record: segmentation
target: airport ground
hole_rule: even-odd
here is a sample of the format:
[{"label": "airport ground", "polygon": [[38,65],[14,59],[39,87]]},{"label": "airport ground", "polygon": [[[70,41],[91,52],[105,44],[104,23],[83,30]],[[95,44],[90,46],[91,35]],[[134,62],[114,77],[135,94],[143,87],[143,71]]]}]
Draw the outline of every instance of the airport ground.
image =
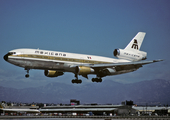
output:
[{"label": "airport ground", "polygon": [[126,101],[126,105],[124,102],[120,105],[100,105],[96,104],[82,105],[73,105],[71,104],[78,101],[72,100],[70,105],[58,105],[46,106],[46,104],[40,107],[38,106],[7,106],[6,104],[2,103],[1,102],[0,114],[0,119],[16,119],[14,120],[20,119],[24,120],[25,119],[41,119],[48,120],[46,119],[66,120],[170,120],[170,107],[164,107],[152,106],[154,107],[148,106],[135,106],[133,105],[133,101]]},{"label": "airport ground", "polygon": [[15,120],[20,119],[24,120],[26,119],[30,119],[35,120],[33,119],[40,120],[38,119],[45,120],[49,119],[54,120],[52,119],[59,120],[170,120],[170,117],[168,116],[115,116],[117,117],[111,116],[0,116],[0,119],[5,120],[13,119]]}]

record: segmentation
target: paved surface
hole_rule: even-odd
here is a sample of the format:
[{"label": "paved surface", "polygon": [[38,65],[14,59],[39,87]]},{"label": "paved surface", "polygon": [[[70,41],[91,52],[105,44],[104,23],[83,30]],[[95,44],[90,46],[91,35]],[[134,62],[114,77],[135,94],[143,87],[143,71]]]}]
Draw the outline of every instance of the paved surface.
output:
[{"label": "paved surface", "polygon": [[170,117],[157,117],[153,116],[155,117],[146,116],[142,117],[142,116],[137,117],[133,116],[127,117],[118,117],[102,116],[0,116],[0,119],[23,119],[21,120],[27,119],[31,119],[40,120],[38,119],[45,120],[49,119],[53,120],[51,119],[60,120],[170,120]]}]

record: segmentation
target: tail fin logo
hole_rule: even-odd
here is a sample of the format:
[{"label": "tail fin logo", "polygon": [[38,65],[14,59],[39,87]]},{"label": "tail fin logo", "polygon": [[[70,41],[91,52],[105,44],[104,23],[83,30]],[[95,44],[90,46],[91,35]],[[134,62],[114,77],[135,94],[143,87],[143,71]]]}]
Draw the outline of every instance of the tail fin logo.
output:
[{"label": "tail fin logo", "polygon": [[138,51],[138,43],[136,39],[134,39],[134,42],[131,48],[137,49]]}]

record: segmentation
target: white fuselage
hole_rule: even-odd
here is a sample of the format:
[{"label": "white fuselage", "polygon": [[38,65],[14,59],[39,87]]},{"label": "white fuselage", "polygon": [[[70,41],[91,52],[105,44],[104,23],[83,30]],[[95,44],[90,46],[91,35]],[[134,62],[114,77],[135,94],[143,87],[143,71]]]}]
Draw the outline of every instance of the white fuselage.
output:
[{"label": "white fuselage", "polygon": [[24,68],[35,69],[39,69],[56,70],[66,72],[74,72],[74,69],[71,68],[77,65],[81,66],[81,65],[85,66],[87,63],[87,65],[92,64],[90,65],[98,64],[117,63],[125,62],[129,62],[131,61],[120,59],[116,59],[105,57],[91,55],[79,54],[63,52],[56,51],[52,51],[36,49],[16,49],[11,51],[8,53],[13,53],[12,55],[8,56],[8,62],[10,62],[10,63]]}]

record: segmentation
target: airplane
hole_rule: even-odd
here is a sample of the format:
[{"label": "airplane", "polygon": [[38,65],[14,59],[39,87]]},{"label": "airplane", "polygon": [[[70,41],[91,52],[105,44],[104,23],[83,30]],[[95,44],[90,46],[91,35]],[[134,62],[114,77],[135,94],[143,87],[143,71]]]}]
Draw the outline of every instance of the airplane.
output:
[{"label": "airplane", "polygon": [[64,74],[64,72],[71,72],[75,75],[75,79],[72,80],[72,83],[82,84],[82,80],[77,78],[80,75],[88,79],[88,75],[92,74],[96,74],[96,78],[92,78],[92,82],[102,82],[102,78],[108,76],[121,74],[135,71],[144,65],[156,62],[162,61],[164,61],[160,59],[156,60],[144,61],[143,60],[147,59],[147,53],[143,51],[139,51],[146,33],[144,32],[138,32],[136,35],[124,49],[116,49],[113,51],[113,55],[119,59],[117,59],[92,55],[80,54],[64,52],[54,51],[35,49],[17,49],[9,51],[5,56],[4,54],[4,60],[8,62],[17,66],[25,68],[26,72],[28,73],[24,76],[27,78],[29,77],[29,70],[32,69],[37,69],[44,70],[44,75],[48,77],[56,77],[60,76]]}]

